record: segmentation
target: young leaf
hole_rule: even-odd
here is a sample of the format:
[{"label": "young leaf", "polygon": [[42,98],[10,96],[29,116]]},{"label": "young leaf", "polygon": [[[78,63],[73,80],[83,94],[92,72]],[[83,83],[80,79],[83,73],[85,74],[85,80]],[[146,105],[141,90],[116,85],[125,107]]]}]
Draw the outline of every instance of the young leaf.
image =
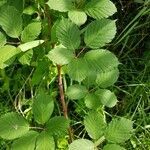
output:
[{"label": "young leaf", "polygon": [[85,117],[84,122],[85,128],[88,133],[88,134],[92,139],[96,139],[96,140],[103,136],[106,126],[105,118],[103,114],[99,112],[95,111],[90,111],[88,115]]},{"label": "young leaf", "polygon": [[102,47],[106,44],[110,42],[111,42],[111,40],[115,37],[116,31],[116,25],[114,19],[113,21],[108,19],[102,19],[100,20],[96,20],[91,23],[87,26],[87,28],[85,32],[84,40],[87,46],[91,48],[97,48]]},{"label": "young leaf", "polygon": [[40,92],[35,99],[33,103],[33,108],[32,108],[33,110],[34,118],[39,124],[43,124],[47,122],[49,119],[53,111],[54,107],[54,103],[52,98],[50,98],[52,97],[48,95],[43,92]]},{"label": "young leaf", "polygon": [[22,49],[20,50],[24,52],[31,49],[36,47],[42,44],[43,42],[44,44],[44,40],[36,40],[34,41],[28,42],[24,44],[19,45],[18,48]]},{"label": "young leaf", "polygon": [[90,16],[96,19],[99,19],[106,18],[112,15],[116,12],[117,12],[117,10],[114,4],[109,0],[93,0],[89,2],[88,2],[85,7],[85,12]]},{"label": "young leaf", "polygon": [[66,12],[72,9],[73,9],[73,5],[72,0],[49,0],[47,3],[50,8],[54,10],[56,10],[62,12]]},{"label": "young leaf", "polygon": [[114,84],[117,80],[119,76],[119,72],[118,68],[115,68],[106,72],[102,72],[97,75],[96,82],[101,88],[106,88]]},{"label": "young leaf", "polygon": [[115,106],[117,102],[117,99],[114,93],[109,90],[105,89],[100,89],[95,92],[95,93],[99,98],[99,99],[103,105],[108,106],[106,107],[110,107],[110,108]]},{"label": "young leaf", "polygon": [[61,48],[57,47],[53,49],[48,53],[47,57],[52,61],[57,64],[62,65],[68,64],[72,59],[73,61],[74,56],[73,52],[65,48]]},{"label": "young leaf", "polygon": [[101,49],[97,49],[99,50],[92,50],[86,53],[84,57],[88,64],[91,71],[92,70],[94,72],[106,72],[115,68],[119,65],[119,62],[117,58],[114,54],[107,50]]},{"label": "young leaf", "polygon": [[69,19],[77,25],[80,26],[85,23],[87,19],[87,14],[86,16],[85,12],[76,10],[71,10],[73,11],[69,11],[68,14]]},{"label": "young leaf", "polygon": [[1,31],[0,34],[0,48],[6,44],[6,37]]},{"label": "young leaf", "polygon": [[46,124],[46,128],[47,128],[46,132],[50,135],[58,137],[63,137],[67,134],[67,130],[69,126],[69,120],[65,119],[66,118],[59,116],[58,116],[51,118]]},{"label": "young leaf", "polygon": [[41,22],[34,22],[32,23],[31,23],[27,26],[26,26],[22,32],[21,37],[22,42],[29,42],[35,40],[37,38],[41,31]]},{"label": "young leaf", "polygon": [[73,85],[69,86],[66,92],[66,94],[68,97],[68,98],[73,100],[77,99],[81,99],[85,97],[88,91],[87,90],[85,86],[79,85]]},{"label": "young leaf", "polygon": [[86,107],[88,107],[90,109],[94,109],[95,110],[101,106],[101,102],[98,96],[94,93],[90,93],[85,97],[84,101],[85,100]]},{"label": "young leaf", "polygon": [[5,31],[7,35],[13,38],[18,38],[22,30],[22,22],[21,13],[18,12],[15,7],[11,6],[5,6],[1,8],[0,11],[0,25],[4,31]]},{"label": "young leaf", "polygon": [[19,52],[20,54],[20,50],[15,47],[10,45],[7,45],[0,48],[0,69],[2,69],[6,67],[12,63],[13,62],[9,59],[11,59],[17,55]]},{"label": "young leaf", "polygon": [[93,142],[89,140],[85,139],[80,139],[73,141],[69,146],[69,150],[95,150],[95,147]]},{"label": "young leaf", "polygon": [[11,140],[22,136],[28,132],[29,130],[29,125],[23,117],[16,113],[8,113],[0,117],[0,136],[5,139]]},{"label": "young leaf", "polygon": [[24,65],[30,65],[31,60],[33,55],[33,50],[32,49],[24,53],[23,54],[19,59],[18,59],[21,64]]},{"label": "young leaf", "polygon": [[80,44],[80,31],[77,26],[68,19],[62,18],[62,19],[59,23],[56,30],[56,34],[59,41],[62,45],[69,49],[74,50],[78,48]]},{"label": "young leaf", "polygon": [[68,64],[67,69],[69,70],[67,70],[69,77],[73,80],[80,82],[86,78],[87,74],[87,73],[89,69],[85,60],[86,59],[80,58],[76,59],[75,59]]},{"label": "young leaf", "polygon": [[133,122],[132,121],[125,118],[120,118],[122,119],[114,119],[109,123],[108,128],[107,128],[105,133],[105,137],[109,142],[114,143],[120,143],[124,142],[130,138],[132,134],[133,129],[132,124],[133,126]]},{"label": "young leaf", "polygon": [[116,144],[108,144],[104,146],[103,150],[126,150],[126,149]]},{"label": "young leaf", "polygon": [[12,150],[35,150],[36,139],[39,134],[38,132],[34,131],[29,131],[27,134],[20,138],[14,141],[12,145]]},{"label": "young leaf", "polygon": [[36,150],[55,150],[55,145],[54,138],[46,132],[44,131],[42,132],[41,132],[37,138],[36,146]]}]

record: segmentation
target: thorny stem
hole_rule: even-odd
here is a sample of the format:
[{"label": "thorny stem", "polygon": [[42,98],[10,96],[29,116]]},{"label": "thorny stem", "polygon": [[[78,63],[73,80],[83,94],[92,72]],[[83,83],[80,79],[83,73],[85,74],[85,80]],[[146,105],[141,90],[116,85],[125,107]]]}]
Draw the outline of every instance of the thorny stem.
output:
[{"label": "thorny stem", "polygon": [[[63,84],[61,72],[62,66],[58,65],[57,64],[58,76],[58,82],[59,86],[60,100],[62,105],[63,113],[64,116],[67,120],[68,118],[68,110],[67,105],[65,101],[65,97],[64,92]],[[70,144],[73,140],[72,130],[70,126],[68,129],[69,137],[69,142]]]}]

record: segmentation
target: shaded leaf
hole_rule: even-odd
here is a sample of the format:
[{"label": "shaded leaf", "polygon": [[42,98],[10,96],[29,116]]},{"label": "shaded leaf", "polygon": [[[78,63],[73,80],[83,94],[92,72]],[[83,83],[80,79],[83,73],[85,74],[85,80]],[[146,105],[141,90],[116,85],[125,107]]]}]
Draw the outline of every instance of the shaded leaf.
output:
[{"label": "shaded leaf", "polygon": [[37,38],[41,31],[41,22],[35,22],[28,24],[28,26],[26,26],[22,32],[21,39],[23,42],[29,42],[35,40]]},{"label": "shaded leaf", "polygon": [[13,38],[18,38],[22,30],[22,22],[21,13],[18,12],[15,8],[16,7],[10,6],[5,6],[1,8],[0,11],[0,25],[4,31],[5,31],[7,35]]},{"label": "shaded leaf", "polygon": [[0,33],[0,47],[4,46],[6,43],[6,37],[1,31]]},{"label": "shaded leaf", "polygon": [[124,150],[126,149],[116,144],[108,144],[104,146],[103,150]]},{"label": "shaded leaf", "polygon": [[47,133],[53,136],[59,137],[63,137],[67,134],[67,130],[69,126],[69,120],[65,119],[66,118],[59,116],[58,116],[51,118],[46,124],[46,128],[47,128],[46,132],[49,132]]},{"label": "shaded leaf", "polygon": [[85,86],[79,85],[75,84],[77,85],[72,85],[67,88],[66,94],[68,97],[68,98],[73,100],[77,99],[81,99],[85,97],[88,92]]},{"label": "shaded leaf", "polygon": [[102,104],[108,107],[110,107],[110,108],[115,106],[117,102],[117,98],[114,93],[109,90],[105,89],[100,89],[95,92]]},{"label": "shaded leaf", "polygon": [[25,119],[23,117],[16,113],[8,113],[0,117],[0,136],[5,139],[11,140],[22,136],[27,133],[29,129],[29,125]]},{"label": "shaded leaf", "polygon": [[35,150],[36,139],[38,135],[38,132],[34,131],[29,131],[27,134],[20,138],[14,141],[12,145],[12,150]]},{"label": "shaded leaf", "polygon": [[36,150],[55,150],[55,145],[54,138],[50,135],[48,135],[50,134],[44,131],[42,132],[41,132],[37,138],[36,146]]},{"label": "shaded leaf", "polygon": [[35,99],[33,103],[33,108],[32,108],[33,110],[34,118],[39,124],[43,124],[47,122],[49,119],[53,111],[54,107],[54,103],[52,97],[48,95],[43,92],[40,92]]},{"label": "shaded leaf", "polygon": [[80,58],[76,58],[78,59],[75,59],[68,64],[67,69],[68,69],[67,71],[69,76],[72,80],[76,80],[76,81],[80,82],[86,78],[87,74],[87,73],[89,69],[85,60],[86,59]]}]

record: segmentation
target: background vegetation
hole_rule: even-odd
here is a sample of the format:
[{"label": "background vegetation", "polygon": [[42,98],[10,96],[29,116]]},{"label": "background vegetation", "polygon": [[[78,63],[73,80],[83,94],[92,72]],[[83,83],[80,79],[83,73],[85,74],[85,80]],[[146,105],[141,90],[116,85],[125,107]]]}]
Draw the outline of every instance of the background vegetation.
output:
[{"label": "background vegetation", "polygon": [[[113,108],[114,109],[107,110],[109,116],[125,116],[130,119],[134,120],[134,126],[135,132],[131,139],[124,145],[128,150],[132,149],[139,150],[150,150],[150,38],[149,34],[150,28],[150,1],[134,0],[122,1],[124,0],[113,0],[117,7],[118,11],[112,18],[117,18],[117,22],[118,32],[114,40],[108,47],[111,51],[115,53],[121,63],[120,68],[120,75],[119,79],[116,84],[112,88],[117,94],[119,101],[118,105]],[[29,103],[24,104],[26,99],[33,96],[32,95],[33,90],[30,86],[31,81],[31,77],[33,74],[32,68],[25,66],[23,67],[16,63],[14,66],[7,68],[6,72],[0,70],[0,115],[4,114],[15,109],[13,99],[19,96],[20,102],[16,105],[17,109],[23,106],[24,107],[32,105]],[[84,113],[84,105],[80,104],[75,110],[72,105],[72,118],[76,118]],[[4,150],[9,146],[10,142],[0,139],[0,149]],[[30,110],[25,110],[29,120],[32,120]],[[75,132],[79,134],[83,134],[82,128],[77,128]],[[35,88],[40,88],[46,83],[40,83],[40,86]],[[58,107],[58,111],[54,112],[57,114],[60,112]],[[53,75],[51,75],[55,77],[55,69]],[[33,80],[38,81],[38,77]],[[37,74],[44,70],[41,69]],[[56,94],[54,90],[53,92],[54,96]],[[51,85],[55,87],[55,83]],[[54,87],[50,87],[51,90]]]}]

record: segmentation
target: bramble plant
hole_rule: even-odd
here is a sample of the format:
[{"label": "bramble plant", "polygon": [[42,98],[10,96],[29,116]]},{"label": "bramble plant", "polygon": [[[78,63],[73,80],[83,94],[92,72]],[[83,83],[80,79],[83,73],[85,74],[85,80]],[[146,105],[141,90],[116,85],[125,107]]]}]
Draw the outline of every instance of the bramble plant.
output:
[{"label": "bramble plant", "polygon": [[[104,107],[113,108],[117,103],[117,98],[110,88],[117,80],[119,76],[118,64],[120,64],[116,56],[111,52],[105,48],[107,44],[111,42],[116,33],[116,20],[107,19],[118,11],[115,6],[110,0],[27,0],[0,0],[0,63],[1,75],[5,83],[3,90],[9,91],[9,88],[18,90],[11,98],[16,112],[10,112],[1,116],[0,121],[0,136],[4,139],[12,141],[11,150],[53,150],[58,149],[81,150],[94,150],[98,149],[109,150],[124,150],[122,144],[130,138],[133,130],[132,126],[133,122],[128,119],[121,117],[112,118],[112,121],[107,121],[107,113]],[[71,117],[72,109],[78,109],[81,103],[84,105],[84,113],[82,112],[80,119],[85,118],[77,122],[76,118]],[[83,139],[80,133],[76,134],[74,126],[81,124],[86,136]],[[13,68],[10,78],[7,74],[11,68]],[[11,81],[11,75],[17,78]],[[21,88],[17,87],[16,83],[21,84]],[[21,83],[21,79],[25,81]],[[61,107],[62,111],[58,108]]]}]

